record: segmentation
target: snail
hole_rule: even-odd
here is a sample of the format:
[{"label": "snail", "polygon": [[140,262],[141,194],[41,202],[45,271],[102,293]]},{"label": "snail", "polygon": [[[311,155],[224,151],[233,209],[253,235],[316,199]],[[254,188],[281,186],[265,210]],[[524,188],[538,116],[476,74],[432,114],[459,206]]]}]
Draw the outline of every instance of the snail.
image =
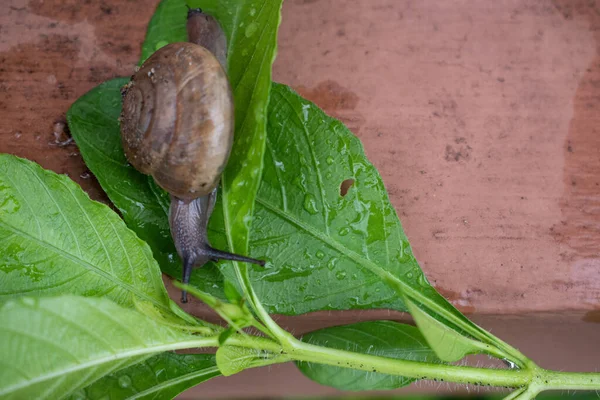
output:
[{"label": "snail", "polygon": [[[207,235],[207,225],[216,201],[216,190],[232,148],[234,127],[234,111],[232,93],[226,73],[226,46],[225,37],[217,21],[198,10],[191,10],[188,14],[188,30],[190,38],[196,43],[185,42],[169,44],[161,48],[146,60],[123,90],[123,107],[120,120],[122,141],[126,157],[131,165],[139,171],[154,178],[155,182],[170,194],[169,224],[172,237],[183,265],[183,283],[189,283],[192,267],[203,265],[210,260],[226,259],[264,265],[263,261],[215,249],[210,246]],[[182,291],[182,302],[187,302],[187,293]]]}]

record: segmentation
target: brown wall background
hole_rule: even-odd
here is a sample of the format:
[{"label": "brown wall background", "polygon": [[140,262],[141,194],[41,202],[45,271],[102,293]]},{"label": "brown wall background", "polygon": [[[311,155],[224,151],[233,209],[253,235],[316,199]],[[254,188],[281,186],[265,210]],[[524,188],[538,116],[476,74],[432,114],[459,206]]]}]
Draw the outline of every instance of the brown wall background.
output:
[{"label": "brown wall background", "polygon": [[[597,370],[599,357],[600,285],[600,1],[453,0],[449,1],[372,0],[285,0],[274,79],[287,84],[348,125],[363,142],[368,156],[380,171],[418,259],[431,282],[458,307],[531,355],[545,360],[556,368]],[[64,113],[75,99],[107,78],[130,75],[137,60],[146,25],[157,1],[107,0],[3,0],[0,11],[0,151],[20,155],[73,178],[97,200],[107,199],[87,170],[75,146],[56,143],[65,140]],[[227,381],[218,378],[194,392],[211,396],[333,393],[305,381],[288,366],[265,371],[249,371]],[[307,316],[290,323],[298,331],[347,319],[375,317],[361,313]],[[492,317],[485,314],[517,314],[521,317]]]}]

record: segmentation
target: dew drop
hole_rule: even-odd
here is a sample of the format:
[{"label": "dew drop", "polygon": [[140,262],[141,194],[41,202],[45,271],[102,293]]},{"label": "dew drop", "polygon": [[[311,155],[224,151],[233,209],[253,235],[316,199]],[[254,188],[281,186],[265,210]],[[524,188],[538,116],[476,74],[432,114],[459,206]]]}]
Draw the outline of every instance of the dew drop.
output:
[{"label": "dew drop", "polygon": [[313,215],[318,213],[319,209],[318,211],[316,200],[315,197],[311,194],[306,194],[304,198],[304,209],[309,213]]},{"label": "dew drop", "polygon": [[345,279],[346,275],[346,272],[344,271],[339,271],[336,273],[336,277],[338,280],[342,280]]},{"label": "dew drop", "polygon": [[274,161],[275,166],[282,171],[285,171],[285,166],[283,162],[279,161]]},{"label": "dew drop", "polygon": [[345,228],[341,228],[338,233],[339,233],[340,236],[346,236],[350,231],[351,230],[347,227],[343,227]]},{"label": "dew drop", "polygon": [[414,273],[410,272],[406,274],[406,276],[408,279],[412,279],[413,278],[413,274]]},{"label": "dew drop", "polygon": [[127,388],[131,387],[132,381],[130,377],[126,375],[122,375],[124,376],[119,377],[118,381],[118,385],[122,388]]},{"label": "dew drop", "polygon": [[332,156],[328,156],[330,157],[327,157],[326,161],[328,165],[332,165],[334,161],[334,158]]},{"label": "dew drop", "polygon": [[327,264],[327,268],[330,270],[333,270],[337,264],[338,258],[334,257],[330,259]]},{"label": "dew drop", "polygon": [[257,31],[258,27],[258,25],[254,22],[252,22],[246,27],[245,32],[245,36],[249,38],[250,37]]},{"label": "dew drop", "polygon": [[417,279],[419,284],[422,286],[430,286],[430,284],[425,275],[423,274],[419,274],[418,279]]},{"label": "dew drop", "polygon": [[323,259],[325,255],[325,253],[323,251],[319,250],[318,252],[317,250],[316,257],[319,259]]},{"label": "dew drop", "polygon": [[251,8],[250,13],[249,11],[250,16],[254,16],[256,14],[256,10],[255,8]]}]

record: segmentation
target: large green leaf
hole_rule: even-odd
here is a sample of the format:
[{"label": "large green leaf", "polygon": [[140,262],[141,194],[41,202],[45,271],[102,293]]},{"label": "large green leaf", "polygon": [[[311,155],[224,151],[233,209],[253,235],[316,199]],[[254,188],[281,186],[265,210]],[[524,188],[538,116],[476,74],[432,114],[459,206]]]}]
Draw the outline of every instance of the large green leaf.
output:
[{"label": "large green leaf", "polygon": [[216,364],[215,356],[210,354],[178,354],[171,352],[164,352],[131,366],[105,376],[91,385],[76,392],[71,396],[71,400],[137,399],[150,400],[171,399],[183,391],[220,374]]},{"label": "large green leaf", "polygon": [[[273,84],[268,117],[268,139],[261,187],[258,196],[251,242],[254,255],[272,260],[271,268],[264,270],[254,267],[253,282],[261,300],[270,310],[286,314],[296,314],[325,309],[374,308],[387,307],[407,312],[405,299],[455,333],[453,345],[460,336],[481,341],[480,350],[501,357],[520,357],[520,353],[472,323],[450,304],[430,285],[414,257],[395,211],[390,202],[379,173],[366,157],[360,141],[340,122],[326,115],[317,107],[283,85]],[[342,194],[342,187],[349,182],[353,184]],[[429,345],[435,349],[440,348],[437,342]],[[466,349],[471,352],[478,346]]]},{"label": "large green leaf", "polygon": [[23,297],[0,304],[0,366],[0,399],[57,399],[62,398],[106,375],[125,367],[142,361],[152,355],[169,350],[215,344],[214,342],[161,324],[134,310],[124,308],[108,300],[73,296],[42,298]]},{"label": "large green leaf", "polygon": [[[327,328],[306,334],[302,340],[315,345],[361,353],[406,360],[429,362],[439,362],[433,350],[428,347],[424,338],[416,327],[391,321],[369,321],[343,326]],[[308,377],[316,382],[343,390],[387,390],[406,386],[416,379],[379,373],[375,371],[370,372],[305,362],[299,362],[297,367]]]},{"label": "large green leaf", "polygon": [[187,0],[188,5],[194,8],[199,7],[205,12],[215,17],[220,23],[228,38],[228,74],[233,91],[235,102],[235,139],[230,159],[222,177],[223,216],[225,230],[229,247],[232,251],[242,254],[248,253],[249,232],[254,208],[254,201],[260,182],[266,136],[266,113],[271,82],[271,66],[275,58],[277,41],[277,32],[280,21],[280,11],[283,0]]},{"label": "large green leaf", "polygon": [[[262,302],[277,313],[296,314],[325,309],[390,308],[407,311],[398,291],[388,283],[391,280],[437,301],[444,302],[428,283],[414,257],[395,211],[390,203],[382,181],[376,169],[366,158],[360,141],[340,122],[326,115],[315,105],[303,99],[286,86],[273,84],[268,117],[269,124],[266,155],[262,183],[257,199],[257,206],[251,244],[255,255],[271,260],[270,268],[263,270],[254,268],[253,280]],[[340,190],[342,183],[349,180],[353,184],[344,196]]]},{"label": "large green leaf", "polygon": [[35,163],[9,155],[0,154],[0,299],[24,295],[46,295],[70,293],[88,296],[104,296],[124,306],[132,307],[135,302],[147,302],[164,311],[169,310],[169,299],[163,284],[158,266],[147,245],[128,229],[118,215],[101,203],[91,201],[85,192],[69,178],[43,169]]}]

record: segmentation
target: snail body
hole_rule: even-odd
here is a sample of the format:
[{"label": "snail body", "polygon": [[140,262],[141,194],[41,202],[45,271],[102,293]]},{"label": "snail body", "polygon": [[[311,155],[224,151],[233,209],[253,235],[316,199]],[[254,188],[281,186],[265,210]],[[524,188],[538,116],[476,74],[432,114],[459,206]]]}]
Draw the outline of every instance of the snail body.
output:
[{"label": "snail body", "polygon": [[[188,27],[191,37],[201,35],[195,42],[207,45],[212,51],[201,45],[187,42],[169,44],[161,48],[146,60],[123,91],[123,108],[120,120],[122,141],[126,157],[132,166],[144,174],[151,175],[159,186],[170,194],[169,224],[174,243],[183,265],[183,283],[189,283],[193,266],[201,266],[211,260],[227,259],[265,265],[261,261],[211,248],[207,235],[207,225],[216,200],[216,190],[232,148],[234,128],[234,113],[232,93],[225,70],[225,53],[224,36],[215,20],[198,11],[190,11]],[[181,302],[187,302],[187,294],[183,290]],[[219,59],[211,52],[216,51]]]}]

